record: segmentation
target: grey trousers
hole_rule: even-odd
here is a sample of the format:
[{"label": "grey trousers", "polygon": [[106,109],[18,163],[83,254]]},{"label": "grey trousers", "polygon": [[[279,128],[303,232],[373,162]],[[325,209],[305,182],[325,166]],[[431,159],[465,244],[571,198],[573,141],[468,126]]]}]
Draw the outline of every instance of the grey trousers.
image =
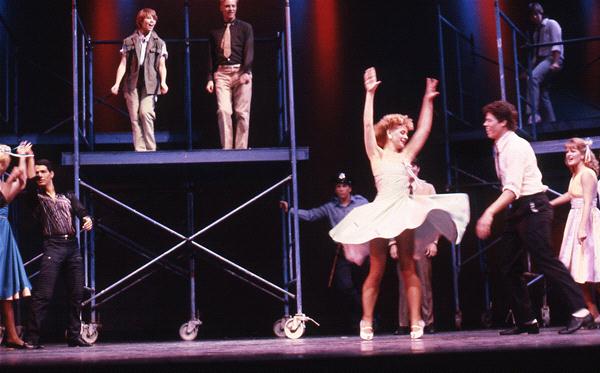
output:
[{"label": "grey trousers", "polygon": [[[421,282],[421,291],[422,295],[421,302],[421,310],[422,318],[427,326],[434,323],[433,307],[433,300],[431,284],[431,259],[423,256],[420,260],[415,260],[416,272]],[[397,261],[396,266],[398,281],[398,319],[400,327],[406,327],[410,326],[410,320],[408,312],[408,307],[403,278],[401,273],[401,269],[399,261]]]}]

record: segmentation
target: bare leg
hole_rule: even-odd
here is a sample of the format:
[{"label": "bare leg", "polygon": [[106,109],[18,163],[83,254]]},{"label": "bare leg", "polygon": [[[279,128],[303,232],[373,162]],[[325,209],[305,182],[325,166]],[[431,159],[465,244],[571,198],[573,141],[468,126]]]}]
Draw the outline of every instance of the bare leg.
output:
[{"label": "bare leg", "polygon": [[19,337],[15,327],[14,312],[12,305],[12,301],[6,300],[1,300],[0,302],[1,306],[4,325],[6,334],[5,341],[9,343],[21,345],[23,342]]},{"label": "bare leg", "polygon": [[396,240],[399,246],[398,254],[401,272],[403,277],[409,312],[411,326],[419,325],[422,319],[421,312],[421,282],[417,274],[415,262],[413,256],[414,249],[413,248],[413,231],[404,231]]},{"label": "bare leg", "polygon": [[600,317],[600,313],[594,301],[592,291],[592,285],[588,283],[583,283],[585,284],[579,284],[582,290],[585,303],[587,308],[592,315],[595,320],[599,315]]},{"label": "bare leg", "polygon": [[370,244],[370,264],[369,273],[363,284],[362,296],[363,312],[362,320],[369,325],[372,325],[375,305],[379,294],[381,280],[384,274],[387,256],[387,251],[386,240],[382,239],[373,239]]}]

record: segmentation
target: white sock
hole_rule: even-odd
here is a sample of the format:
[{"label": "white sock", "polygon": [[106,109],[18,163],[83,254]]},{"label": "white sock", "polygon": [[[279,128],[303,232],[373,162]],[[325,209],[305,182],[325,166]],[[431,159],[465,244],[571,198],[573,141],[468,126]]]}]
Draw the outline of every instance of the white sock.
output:
[{"label": "white sock", "polygon": [[535,319],[533,319],[529,321],[524,323],[526,325],[532,325],[537,324],[537,319],[533,318]]},{"label": "white sock", "polygon": [[580,318],[585,317],[591,313],[585,308],[583,308],[573,313],[572,316]]}]

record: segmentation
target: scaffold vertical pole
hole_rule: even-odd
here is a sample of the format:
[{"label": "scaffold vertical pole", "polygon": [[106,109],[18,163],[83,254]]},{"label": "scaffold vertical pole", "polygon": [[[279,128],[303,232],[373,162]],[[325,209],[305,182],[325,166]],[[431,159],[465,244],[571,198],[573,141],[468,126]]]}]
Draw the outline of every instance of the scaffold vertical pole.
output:
[{"label": "scaffold vertical pole", "polygon": [[[295,125],[294,87],[293,74],[291,34],[291,21],[290,0],[285,0],[285,36],[287,76],[287,93],[289,112],[290,136],[291,159],[292,177],[292,204],[294,207],[298,206],[298,191],[297,168],[296,140]],[[299,223],[297,214],[293,214],[294,263],[295,267],[296,293],[297,313],[302,315],[302,292],[301,269],[300,242]]]}]

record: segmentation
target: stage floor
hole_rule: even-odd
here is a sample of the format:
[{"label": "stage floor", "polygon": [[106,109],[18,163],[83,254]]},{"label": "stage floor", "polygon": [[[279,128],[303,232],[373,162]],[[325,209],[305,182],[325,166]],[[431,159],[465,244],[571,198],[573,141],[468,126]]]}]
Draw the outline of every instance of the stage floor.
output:
[{"label": "stage floor", "polygon": [[280,339],[204,340],[185,342],[108,343],[100,341],[91,348],[70,348],[63,345],[47,345],[45,349],[29,351],[12,350],[4,348],[0,350],[0,372],[31,371],[47,372],[92,371],[178,371],[228,371],[305,371],[480,371],[584,371],[588,368],[597,372],[600,348],[600,330],[583,330],[569,336],[557,335],[557,328],[545,328],[539,335],[499,336],[496,330],[441,332],[412,341],[406,336],[378,335],[371,341],[362,341],[356,336],[316,337],[306,337],[296,340]]}]

